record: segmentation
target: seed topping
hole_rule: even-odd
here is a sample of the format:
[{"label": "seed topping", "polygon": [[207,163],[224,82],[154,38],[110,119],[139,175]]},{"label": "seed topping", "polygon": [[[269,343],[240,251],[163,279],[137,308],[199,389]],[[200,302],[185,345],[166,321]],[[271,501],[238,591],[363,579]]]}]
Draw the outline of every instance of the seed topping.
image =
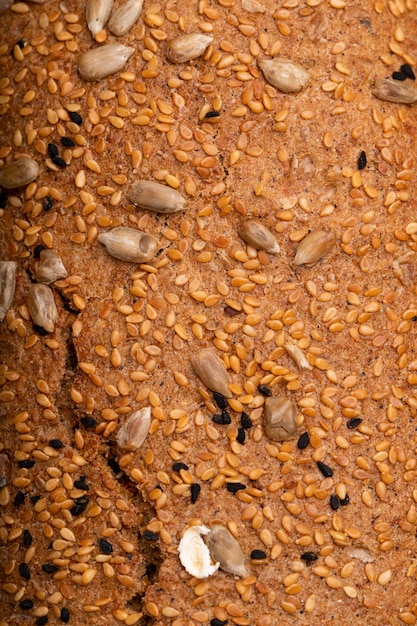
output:
[{"label": "seed topping", "polygon": [[109,30],[117,36],[122,36],[129,32],[138,19],[142,11],[143,0],[126,0],[119,8],[114,11],[109,22]]},{"label": "seed topping", "polygon": [[243,578],[248,574],[245,565],[245,559],[239,544],[235,538],[226,527],[219,525],[214,525],[204,539],[209,549],[212,558],[217,562],[217,566],[226,572]]},{"label": "seed topping", "polygon": [[155,255],[158,249],[158,240],[150,234],[130,228],[124,227],[117,227],[107,232],[99,234],[97,240],[104,244],[109,254],[118,259],[135,263],[145,263],[151,260]]},{"label": "seed topping", "polygon": [[320,260],[332,250],[336,242],[336,237],[334,232],[330,230],[320,230],[309,233],[299,244],[294,259],[294,265],[312,264],[317,262]]},{"label": "seed topping", "polygon": [[267,81],[276,88],[285,93],[291,93],[298,92],[305,88],[311,78],[309,74],[301,65],[285,58],[280,57],[272,59],[266,59],[259,62],[259,65]]},{"label": "seed topping", "polygon": [[264,409],[264,422],[266,435],[271,439],[275,441],[284,441],[292,438],[297,430],[296,411],[296,406],[293,400],[283,397],[270,397],[265,400]]},{"label": "seed topping", "polygon": [[0,261],[0,322],[4,320],[9,309],[13,302],[15,292],[17,264],[13,261]]},{"label": "seed topping", "polygon": [[204,349],[191,359],[193,367],[197,375],[210,390],[221,394],[226,398],[231,398],[232,395],[229,389],[230,381],[227,371],[223,363],[211,349]]},{"label": "seed topping", "polygon": [[376,81],[373,89],[372,94],[379,99],[390,102],[401,104],[412,104],[417,101],[417,90],[413,87],[404,82],[399,81],[392,78],[381,78]]},{"label": "seed topping", "polygon": [[129,451],[134,451],[141,447],[147,436],[150,428],[151,420],[151,407],[149,406],[143,408],[138,411],[134,412],[122,426],[117,435],[117,441],[118,445],[122,450]]},{"label": "seed topping", "polygon": [[113,0],[87,0],[86,7],[86,14],[87,26],[94,38],[105,26],[109,18],[113,4]]},{"label": "seed topping", "polygon": [[262,223],[257,220],[252,219],[250,220],[246,220],[240,227],[238,231],[241,238],[247,243],[258,250],[264,250],[272,254],[277,254],[280,252],[280,248],[275,238],[272,234]]},{"label": "seed topping", "polygon": [[167,57],[171,62],[177,64],[186,63],[199,57],[204,53],[207,48],[213,41],[213,37],[196,32],[192,33],[181,35],[173,39],[168,42],[166,51]]},{"label": "seed topping", "polygon": [[178,191],[168,186],[152,181],[144,180],[140,180],[132,185],[128,193],[128,197],[131,202],[137,206],[154,212],[163,213],[171,213],[184,210],[186,201]]},{"label": "seed topping", "polygon": [[15,189],[27,185],[38,178],[39,172],[39,167],[36,161],[30,158],[22,158],[10,162],[0,169],[0,186],[6,189]]},{"label": "seed topping", "polygon": [[209,548],[203,540],[202,535],[209,535],[210,529],[204,526],[191,526],[184,533],[178,547],[180,562],[188,573],[193,576],[200,579],[205,578],[215,573],[221,564],[217,562],[212,566],[211,561]]},{"label": "seed topping", "polygon": [[58,319],[58,312],[55,303],[52,290],[46,285],[38,283],[30,285],[28,292],[27,301],[28,307],[33,323],[45,330],[46,332],[51,333],[54,331],[55,324]]},{"label": "seed topping", "polygon": [[88,81],[96,81],[121,71],[125,66],[127,62],[134,52],[134,48],[125,46],[119,43],[110,43],[102,46],[90,49],[82,54],[78,60],[78,70],[82,78]]}]

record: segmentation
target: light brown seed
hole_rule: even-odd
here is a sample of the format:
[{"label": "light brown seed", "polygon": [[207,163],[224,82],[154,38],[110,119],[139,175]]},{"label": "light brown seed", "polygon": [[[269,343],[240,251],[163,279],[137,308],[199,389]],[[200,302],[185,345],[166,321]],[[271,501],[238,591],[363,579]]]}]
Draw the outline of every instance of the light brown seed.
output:
[{"label": "light brown seed", "polygon": [[38,177],[39,169],[37,162],[30,158],[22,158],[9,163],[0,169],[0,186],[7,189],[13,189],[27,185]]},{"label": "light brown seed", "polygon": [[296,406],[294,401],[284,397],[270,397],[265,400],[264,411],[264,423],[267,436],[274,441],[284,441],[290,439],[295,433],[297,428],[296,415]]},{"label": "light brown seed", "polygon": [[53,332],[55,324],[58,318],[58,312],[55,303],[52,290],[47,285],[36,283],[29,286],[27,301],[28,307],[33,323],[41,327],[48,332]]},{"label": "light brown seed", "polygon": [[168,186],[152,181],[144,180],[140,180],[132,185],[128,193],[128,197],[131,202],[137,206],[154,212],[167,213],[171,213],[183,210],[185,207],[186,201],[178,191]]},{"label": "light brown seed", "polygon": [[166,52],[168,59],[175,64],[184,63],[197,58],[203,54],[207,48],[213,41],[213,37],[194,32],[187,34],[181,35],[168,42]]},{"label": "light brown seed", "polygon": [[283,346],[288,354],[289,354],[300,369],[307,369],[311,370],[312,367],[304,353],[296,344],[292,343],[287,343]]},{"label": "light brown seed", "polygon": [[298,246],[294,260],[294,264],[298,265],[315,263],[318,261],[331,251],[336,242],[336,237],[334,232],[330,230],[320,230],[311,232],[302,240]]},{"label": "light brown seed", "polygon": [[240,237],[247,243],[258,250],[264,250],[272,254],[277,254],[280,252],[280,248],[275,238],[269,230],[260,222],[254,219],[249,219],[242,224],[238,230]]},{"label": "light brown seed", "polygon": [[124,227],[118,227],[106,232],[98,235],[97,239],[106,246],[107,252],[112,256],[118,259],[135,263],[144,263],[150,261],[155,255],[158,248],[158,240],[150,234],[130,228]]},{"label": "light brown seed", "polygon": [[49,284],[57,280],[68,277],[68,273],[65,268],[60,257],[52,250],[46,249],[41,251],[39,261],[35,267],[35,276],[37,281],[41,283]]},{"label": "light brown seed", "polygon": [[253,13],[257,12],[258,13],[263,13],[265,12],[265,8],[263,4],[257,0],[242,0],[242,8],[246,11]]},{"label": "light brown seed", "polygon": [[375,86],[372,91],[372,94],[379,99],[390,102],[406,104],[411,104],[417,101],[417,90],[404,81],[400,81],[389,78],[382,78],[375,81]]},{"label": "light brown seed", "polygon": [[212,391],[220,393],[227,398],[231,398],[232,394],[229,389],[230,379],[226,369],[223,363],[217,355],[211,349],[204,349],[191,359],[193,367],[198,376],[207,387]]},{"label": "light brown seed", "polygon": [[123,69],[131,56],[134,52],[134,48],[125,46],[119,43],[111,43],[102,46],[90,49],[81,55],[78,60],[78,70],[82,78],[89,81],[96,81],[113,74]]},{"label": "light brown seed", "polygon": [[122,450],[129,451],[134,451],[141,447],[149,432],[151,421],[151,407],[149,406],[141,409],[133,413],[129,419],[122,425],[116,437],[118,445]]},{"label": "light brown seed", "polygon": [[115,10],[109,22],[109,30],[117,36],[125,35],[133,26],[142,12],[143,0],[128,0]]},{"label": "light brown seed", "polygon": [[245,560],[244,555],[237,541],[227,528],[221,525],[214,525],[204,539],[209,549],[211,556],[215,562],[220,563],[220,568],[225,572],[244,578],[247,574],[247,570],[245,566]]},{"label": "light brown seed", "polygon": [[307,84],[310,78],[308,72],[300,65],[286,58],[277,57],[273,59],[266,59],[259,61],[259,65],[267,81],[284,93],[289,93],[301,91]]},{"label": "light brown seed", "polygon": [[87,25],[93,37],[103,29],[109,18],[114,0],[87,0],[86,7],[86,17]]},{"label": "light brown seed", "polygon": [[2,261],[0,264],[0,321],[3,321],[13,301],[15,291],[17,263],[13,261]]}]

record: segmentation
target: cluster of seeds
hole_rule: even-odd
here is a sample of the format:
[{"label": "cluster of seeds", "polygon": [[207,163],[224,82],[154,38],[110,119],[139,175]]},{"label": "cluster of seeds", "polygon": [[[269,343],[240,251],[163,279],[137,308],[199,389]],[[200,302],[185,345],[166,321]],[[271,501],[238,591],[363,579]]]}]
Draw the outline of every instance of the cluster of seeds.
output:
[{"label": "cluster of seeds", "polygon": [[137,624],[270,626],[340,620],[353,613],[361,624],[417,624],[416,582],[417,562],[410,546],[416,533],[417,514],[415,418],[417,414],[417,222],[412,189],[416,179],[414,161],[417,90],[415,86],[417,11],[414,1],[283,0],[200,0],[196,3],[88,0],[85,11],[77,2],[8,2],[1,2],[0,47],[0,221],[0,352],[0,547],[4,614],[0,626],[30,621],[34,624]]}]

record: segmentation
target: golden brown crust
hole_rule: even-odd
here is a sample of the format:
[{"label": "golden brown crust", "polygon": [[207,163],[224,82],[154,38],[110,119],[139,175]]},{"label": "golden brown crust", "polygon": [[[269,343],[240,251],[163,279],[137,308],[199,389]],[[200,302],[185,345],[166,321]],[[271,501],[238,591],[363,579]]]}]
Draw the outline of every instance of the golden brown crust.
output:
[{"label": "golden brown crust", "polygon": [[[364,2],[336,0],[243,1],[146,3],[133,30],[119,38],[101,30],[93,40],[78,2],[40,4],[18,2],[2,16],[0,32],[0,121],[3,137],[0,167],[20,157],[34,158],[40,169],[38,179],[1,197],[1,260],[18,262],[15,299],[1,327],[1,452],[0,531],[4,614],[0,625],[59,623],[69,614],[72,624],[162,624],[177,626],[223,622],[244,626],[348,623],[415,624],[416,461],[415,457],[417,292],[415,284],[417,241],[415,187],[416,106],[383,101],[372,95],[375,81],[416,63],[417,6],[414,0]],[[191,577],[181,565],[177,550],[183,531],[190,525],[227,525],[245,554],[248,576],[241,580],[221,570],[204,580]],[[36,274],[40,245],[57,252],[69,276],[50,284],[59,316],[51,334],[32,324],[26,296]],[[136,228],[157,238],[159,252],[146,264],[134,264],[110,257],[97,235],[119,226]],[[81,80],[76,68],[80,53],[107,41],[136,48],[122,72],[95,82]],[[127,200],[131,184],[146,179],[175,188],[185,201],[185,210],[164,215],[136,207]],[[205,348],[212,349],[227,367],[231,382],[226,416],[194,371],[191,360]],[[265,395],[290,397],[297,405],[297,434],[285,442],[268,440],[262,419]],[[292,59],[311,75],[301,91],[284,94],[267,82],[258,62],[277,57]],[[151,405],[151,430],[139,450],[125,452],[116,446],[117,431],[133,412]],[[167,42],[184,32],[213,35],[213,42],[200,57],[185,64],[172,64],[166,56]],[[337,243],[313,264],[294,265],[297,246],[309,232],[333,231]],[[258,219],[276,237],[281,252],[275,255],[250,247],[237,234],[244,220]],[[250,558],[253,550],[264,551],[264,558]],[[409,76],[402,82],[413,89],[416,83]]]}]

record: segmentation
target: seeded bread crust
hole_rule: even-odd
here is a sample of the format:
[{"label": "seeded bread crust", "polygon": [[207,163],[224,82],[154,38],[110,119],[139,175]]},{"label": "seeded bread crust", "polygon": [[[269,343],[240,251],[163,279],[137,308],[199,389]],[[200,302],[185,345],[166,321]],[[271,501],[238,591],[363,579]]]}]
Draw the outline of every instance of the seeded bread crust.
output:
[{"label": "seeded bread crust", "polygon": [[[416,624],[416,434],[417,204],[414,196],[417,107],[375,98],[374,81],[417,63],[417,6],[415,1],[239,0],[145,3],[136,25],[122,38],[100,30],[94,43],[80,2],[16,3],[2,14],[0,24],[0,167],[25,156],[39,164],[38,179],[21,188],[1,191],[0,260],[17,262],[15,297],[0,328],[0,500],[1,626],[56,624],[193,626],[198,624],[252,626],[366,623],[375,626]],[[207,579],[194,578],[181,566],[177,547],[187,526],[227,525],[245,554],[248,577],[240,579],[220,570]],[[57,252],[69,274],[50,285],[59,315],[52,334],[32,324],[27,298],[42,246]],[[158,238],[158,254],[146,264],[134,264],[111,257],[97,236],[119,226],[138,229]],[[77,71],[78,57],[89,48],[116,41],[136,49],[120,73],[95,81],[84,81]],[[193,370],[192,358],[208,347],[221,358],[230,375],[229,424],[220,424],[215,399]],[[150,180],[175,188],[187,202],[184,211],[163,215],[130,204],[129,188],[138,180]],[[284,442],[267,439],[262,410],[268,393],[295,401],[297,409],[297,434]],[[303,90],[285,95],[266,81],[258,62],[277,57],[290,59],[306,69],[311,78]],[[121,450],[116,439],[120,427],[136,410],[152,407],[151,431],[138,451]],[[166,55],[168,42],[182,33],[210,34],[214,41],[200,58],[173,65]],[[324,229],[335,233],[337,244],[315,264],[293,264],[297,246],[308,233]],[[281,252],[274,255],[247,245],[237,234],[245,220],[258,219],[276,238]],[[295,343],[312,368],[302,368],[284,347]],[[49,144],[54,143],[63,162],[52,159]],[[265,559],[250,559],[253,550],[264,551]],[[405,76],[405,85],[417,88],[415,80]]]}]

